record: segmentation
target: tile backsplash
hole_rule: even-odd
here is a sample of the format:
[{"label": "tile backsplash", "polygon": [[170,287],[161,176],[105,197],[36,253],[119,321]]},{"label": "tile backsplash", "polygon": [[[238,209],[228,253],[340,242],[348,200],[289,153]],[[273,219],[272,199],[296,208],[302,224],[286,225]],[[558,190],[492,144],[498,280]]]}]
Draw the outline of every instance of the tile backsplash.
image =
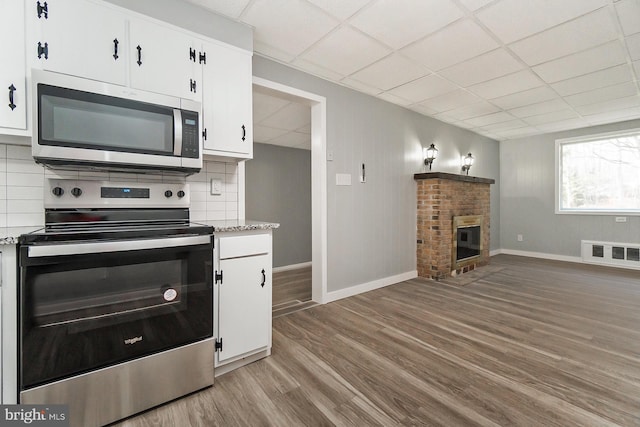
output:
[{"label": "tile backsplash", "polygon": [[[193,221],[238,219],[238,163],[206,161],[201,172],[184,178],[172,175],[100,172],[86,171],[53,171],[35,163],[32,158],[30,146],[0,144],[0,237],[15,236],[44,225],[43,193],[46,178],[60,178],[90,180],[106,180],[116,182],[189,182],[191,193],[190,217]],[[210,195],[210,183],[213,178],[220,179],[223,183],[222,195]]]}]

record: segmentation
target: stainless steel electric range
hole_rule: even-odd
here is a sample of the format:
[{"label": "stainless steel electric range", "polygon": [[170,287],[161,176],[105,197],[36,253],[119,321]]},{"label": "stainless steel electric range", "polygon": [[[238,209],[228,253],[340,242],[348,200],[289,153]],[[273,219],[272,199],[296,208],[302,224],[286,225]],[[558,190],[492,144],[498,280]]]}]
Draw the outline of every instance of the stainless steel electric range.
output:
[{"label": "stainless steel electric range", "polygon": [[213,384],[214,379],[213,304],[212,279],[213,244],[212,227],[189,222],[189,184],[130,183],[66,180],[49,180],[45,193],[45,229],[19,237],[19,375],[19,402],[27,404],[68,404],[71,425],[85,426],[106,424]]}]

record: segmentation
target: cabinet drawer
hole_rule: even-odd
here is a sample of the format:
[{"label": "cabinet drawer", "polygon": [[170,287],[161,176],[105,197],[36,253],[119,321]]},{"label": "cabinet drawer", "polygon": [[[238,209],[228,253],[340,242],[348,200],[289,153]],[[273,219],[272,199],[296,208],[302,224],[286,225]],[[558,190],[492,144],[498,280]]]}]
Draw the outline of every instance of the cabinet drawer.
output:
[{"label": "cabinet drawer", "polygon": [[234,236],[224,237],[220,237],[219,242],[219,249],[220,259],[226,259],[268,253],[271,249],[271,237],[267,234],[262,234],[258,235]]}]

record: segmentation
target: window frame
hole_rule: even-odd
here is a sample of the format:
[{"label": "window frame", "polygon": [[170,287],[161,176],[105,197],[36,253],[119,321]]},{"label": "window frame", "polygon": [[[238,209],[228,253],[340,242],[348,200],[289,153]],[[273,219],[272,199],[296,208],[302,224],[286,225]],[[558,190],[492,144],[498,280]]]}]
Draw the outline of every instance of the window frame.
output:
[{"label": "window frame", "polygon": [[626,210],[622,209],[614,210],[586,209],[570,209],[562,208],[562,193],[561,189],[562,167],[562,159],[561,152],[562,146],[577,143],[582,143],[632,135],[640,135],[640,128],[631,129],[593,134],[576,137],[556,139],[555,144],[555,183],[554,187],[555,195],[555,213],[562,215],[601,215],[636,216],[640,216],[640,209],[636,210]]}]

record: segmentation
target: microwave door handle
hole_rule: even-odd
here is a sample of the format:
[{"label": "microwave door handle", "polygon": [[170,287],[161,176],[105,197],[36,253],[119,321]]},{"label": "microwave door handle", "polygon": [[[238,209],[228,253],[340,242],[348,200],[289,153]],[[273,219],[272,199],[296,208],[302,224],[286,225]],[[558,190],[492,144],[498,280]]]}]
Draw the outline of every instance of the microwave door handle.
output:
[{"label": "microwave door handle", "polygon": [[182,126],[182,112],[178,109],[173,109],[174,129],[174,147],[173,156],[181,156],[182,152],[183,135]]},{"label": "microwave door handle", "polygon": [[28,247],[28,257],[31,258],[53,256],[90,254],[151,249],[163,249],[175,247],[181,247],[204,244],[209,244],[211,240],[210,235],[199,235],[174,238],[151,239],[124,241],[115,241],[69,244],[57,244]]}]

